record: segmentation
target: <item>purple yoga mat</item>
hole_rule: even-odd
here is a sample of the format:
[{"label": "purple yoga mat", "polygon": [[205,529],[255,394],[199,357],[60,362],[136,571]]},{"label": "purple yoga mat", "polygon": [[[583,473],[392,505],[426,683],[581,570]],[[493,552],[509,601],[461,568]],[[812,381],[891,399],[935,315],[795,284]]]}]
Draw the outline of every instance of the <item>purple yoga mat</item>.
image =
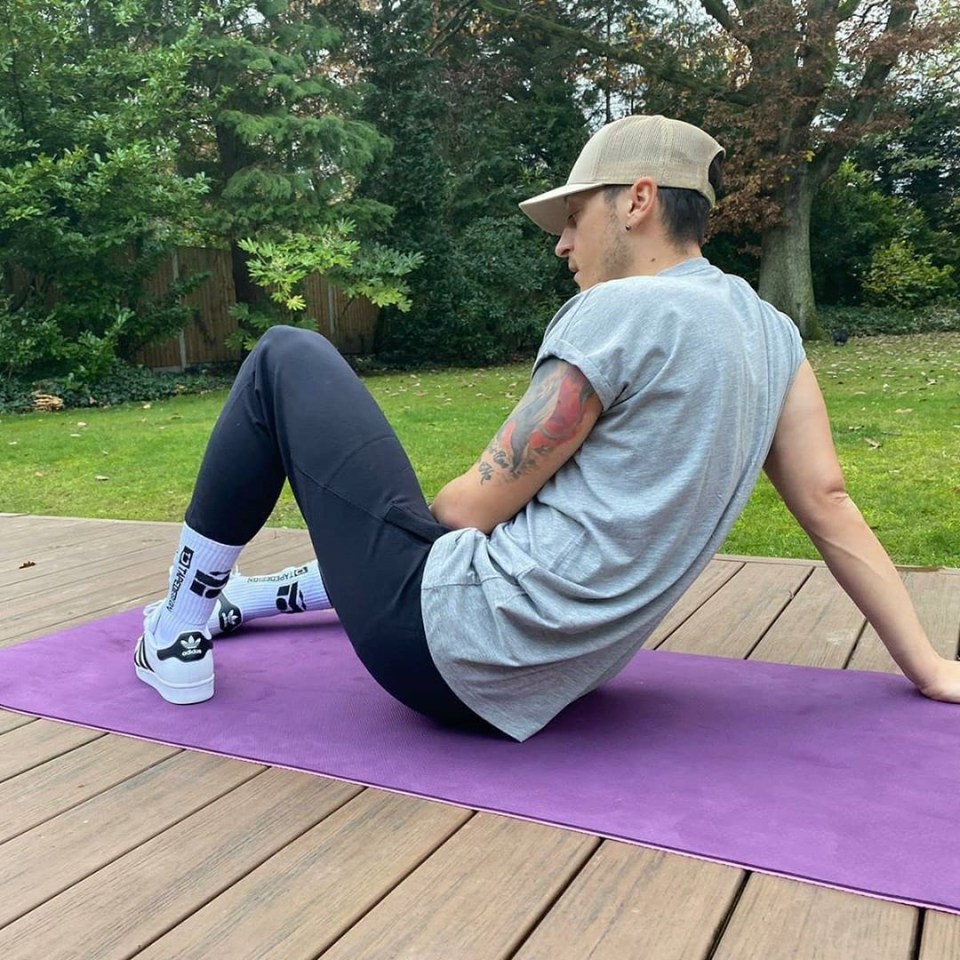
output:
[{"label": "purple yoga mat", "polygon": [[960,834],[956,809],[960,792],[960,707],[926,701],[901,677],[642,651],[617,679],[574,705],[542,732],[522,745],[490,736],[445,730],[396,704],[363,672],[337,623],[327,615],[279,618],[217,642],[217,694],[205,704],[176,708],[134,678],[131,652],[142,618],[133,611],[0,651],[0,705],[37,715],[501,813],[918,905],[960,912]]}]

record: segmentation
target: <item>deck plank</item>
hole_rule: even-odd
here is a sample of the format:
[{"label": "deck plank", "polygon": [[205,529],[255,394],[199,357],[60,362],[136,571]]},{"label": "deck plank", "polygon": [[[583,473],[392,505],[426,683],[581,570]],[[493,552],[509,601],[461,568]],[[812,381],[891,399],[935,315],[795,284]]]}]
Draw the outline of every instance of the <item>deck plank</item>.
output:
[{"label": "deck plank", "polygon": [[[29,590],[37,599],[20,602],[19,612],[12,603],[3,602],[4,616],[0,624],[0,646],[6,646],[138,606],[157,598],[163,589],[168,565],[176,544],[180,529],[176,524],[146,525],[147,529],[139,533],[128,524],[115,522],[115,527],[123,532],[132,546],[149,551],[139,555],[137,564],[127,571],[132,562],[129,555],[120,578],[104,577],[102,568],[94,569],[88,582],[82,560],[88,528],[79,528],[82,538],[64,547],[64,563],[69,553],[78,558],[65,574],[50,570],[31,577]],[[269,572],[312,557],[313,553],[307,532],[300,530],[271,530],[263,532],[246,547],[241,557],[242,569],[249,574]],[[106,585],[94,592],[89,589],[91,583],[106,580]],[[55,591],[57,603],[50,603],[48,598]]]},{"label": "deck plank", "polygon": [[[950,659],[956,659],[958,651],[958,624],[960,620],[960,594],[956,576],[948,572],[932,571],[928,572],[906,571],[902,576],[916,608],[919,617],[935,649],[942,655]],[[868,625],[857,645],[849,664],[850,669],[895,673],[899,670],[882,644],[875,630]]]},{"label": "deck plank", "polygon": [[[162,762],[46,822],[8,841],[2,847],[5,866],[0,878],[0,928],[31,911],[114,860],[156,836],[258,774],[266,768],[244,762],[184,752]],[[36,955],[47,956],[37,944]],[[0,946],[0,956],[10,956]]]},{"label": "deck plank", "polygon": [[48,589],[51,582],[73,586],[79,584],[96,585],[104,579],[111,579],[119,571],[141,566],[145,563],[153,563],[154,557],[171,550],[169,545],[158,538],[149,543],[132,541],[126,531],[114,530],[110,536],[61,547],[47,556],[38,554],[33,566],[17,570],[0,588],[0,602],[5,612],[12,610],[15,602],[34,594],[39,590]]},{"label": "deck plank", "polygon": [[841,669],[847,661],[865,625],[865,619],[826,568],[818,567],[801,587],[796,596],[763,637],[749,656],[752,660]]},{"label": "deck plank", "polygon": [[361,957],[385,960],[502,960],[510,956],[600,843],[594,838],[538,824],[508,820],[483,813],[475,816],[402,884],[320,956],[327,960],[356,960]]},{"label": "deck plank", "polygon": [[83,574],[67,580],[55,577],[55,585],[34,579],[21,584],[11,583],[3,599],[5,633],[9,628],[20,628],[37,611],[42,611],[54,603],[61,614],[68,615],[87,609],[92,594],[98,602],[106,602],[127,595],[129,583],[140,581],[145,569],[149,571],[158,570],[169,557],[169,546],[159,543],[138,548],[125,557],[96,568],[83,564]]},{"label": "deck plank", "polygon": [[[77,544],[61,540],[54,543],[37,545],[33,543],[14,567],[13,575],[7,578],[0,588],[0,598],[11,583],[18,583],[52,574],[65,574],[76,564]],[[88,562],[96,563],[100,557],[108,554],[110,550],[130,543],[129,533],[118,527],[108,526],[89,531],[84,537],[82,547],[87,552]]]},{"label": "deck plank", "polygon": [[913,908],[823,887],[808,885],[768,875],[752,874],[729,924],[722,935],[712,960],[852,960],[859,957],[874,960],[912,960],[918,911]]},{"label": "deck plank", "polygon": [[931,910],[926,912],[918,960],[956,960],[960,955],[960,916]]},{"label": "deck plank", "polygon": [[86,801],[178,752],[176,748],[135,740],[125,737],[103,736],[0,784],[0,843],[28,830]]},{"label": "deck plank", "polygon": [[121,572],[93,581],[95,589],[86,581],[66,582],[33,586],[29,596],[5,603],[3,620],[0,624],[0,644],[9,645],[18,636],[33,629],[39,621],[52,630],[67,620],[101,616],[104,609],[116,603],[129,605],[128,597],[143,594],[152,581],[154,591],[159,580],[155,573],[168,557],[168,550],[160,545],[149,549],[144,558],[144,565],[125,568]]},{"label": "deck plank", "polygon": [[605,842],[518,952],[514,960],[550,960],[567,955],[571,944],[577,944],[580,956],[592,960],[622,960],[635,957],[645,960],[706,960],[746,875],[743,871],[700,860],[695,860],[613,841]]},{"label": "deck plank", "polygon": [[668,651],[706,654],[740,659],[746,657],[788,604],[812,571],[812,567],[804,565],[773,564],[749,565],[744,566],[663,642],[658,649]]},{"label": "deck plank", "polygon": [[0,515],[0,541],[4,543],[3,552],[7,562],[28,559],[23,553],[49,545],[54,545],[72,536],[76,529],[90,522],[80,518],[59,518],[57,523],[45,523],[39,518],[22,515],[18,516]]},{"label": "deck plank", "polygon": [[681,597],[659,625],[645,642],[644,647],[648,649],[654,649],[658,647],[708,600],[728,582],[743,566],[743,562],[732,562],[713,559],[685,593]]},{"label": "deck plank", "polygon": [[123,960],[154,940],[253,869],[355,795],[361,788],[304,774],[269,769],[230,790],[203,809],[178,819],[178,823],[47,901],[0,932],[0,955],[6,960],[71,960],[94,957],[98,960]]},{"label": "deck plank", "polygon": [[347,931],[472,816],[471,811],[369,789],[319,823],[140,954],[137,960],[207,960],[213,956],[234,960],[312,960]]},{"label": "deck plank", "polygon": [[30,723],[16,726],[0,736],[0,782],[38,766],[83,744],[104,736],[102,732],[46,720],[38,720]]},{"label": "deck plank", "polygon": [[30,723],[35,722],[35,718],[30,716],[0,709],[0,734],[24,725]]}]

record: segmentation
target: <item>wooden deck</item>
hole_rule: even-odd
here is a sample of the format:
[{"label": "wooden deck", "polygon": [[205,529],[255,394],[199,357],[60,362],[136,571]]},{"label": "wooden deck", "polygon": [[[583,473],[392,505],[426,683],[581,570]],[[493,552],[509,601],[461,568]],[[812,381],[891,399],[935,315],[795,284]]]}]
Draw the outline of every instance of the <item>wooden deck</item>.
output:
[{"label": "wooden deck", "polygon": [[[0,957],[6,960],[143,958],[385,960],[668,960],[953,960],[960,955],[960,918],[541,826],[306,775],[196,753],[0,711]],[[663,649],[840,668],[892,670],[876,637],[819,563],[722,557],[714,560],[650,642]],[[0,515],[0,646],[142,604],[155,596],[178,535],[175,525]],[[936,647],[955,657],[960,623],[960,571],[908,571],[905,577]],[[244,556],[247,571],[263,572],[310,555],[304,532],[265,530]]]}]

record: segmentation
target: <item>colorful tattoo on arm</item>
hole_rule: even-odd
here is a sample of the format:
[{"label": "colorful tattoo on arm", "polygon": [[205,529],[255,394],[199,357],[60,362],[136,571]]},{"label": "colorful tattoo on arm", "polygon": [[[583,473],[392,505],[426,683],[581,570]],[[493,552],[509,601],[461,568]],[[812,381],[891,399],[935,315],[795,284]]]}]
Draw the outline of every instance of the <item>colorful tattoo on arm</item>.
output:
[{"label": "colorful tattoo on arm", "polygon": [[487,458],[480,461],[481,483],[493,478],[488,459],[503,470],[502,478],[508,480],[517,478],[535,466],[538,458],[546,457],[570,441],[581,427],[588,402],[595,392],[590,383],[578,368],[553,357],[537,367],[526,395],[487,447]]}]

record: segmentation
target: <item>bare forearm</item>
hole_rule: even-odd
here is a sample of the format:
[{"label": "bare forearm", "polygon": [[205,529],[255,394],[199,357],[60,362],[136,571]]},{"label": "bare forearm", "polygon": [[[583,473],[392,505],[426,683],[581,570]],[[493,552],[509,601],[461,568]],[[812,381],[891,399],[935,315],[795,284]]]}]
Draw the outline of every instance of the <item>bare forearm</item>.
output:
[{"label": "bare forearm", "polygon": [[817,523],[808,525],[807,531],[836,579],[876,630],[880,638],[904,674],[921,689],[932,682],[942,662],[932,647],[918,618],[908,593],[895,567],[853,501],[846,496],[825,507]]},{"label": "bare forearm", "polygon": [[475,528],[489,534],[497,525],[513,518],[580,447],[600,416],[601,403],[589,381],[577,367],[557,358],[547,358],[535,371],[529,388],[472,468],[446,485],[438,494],[431,507],[436,519],[452,529]]}]

